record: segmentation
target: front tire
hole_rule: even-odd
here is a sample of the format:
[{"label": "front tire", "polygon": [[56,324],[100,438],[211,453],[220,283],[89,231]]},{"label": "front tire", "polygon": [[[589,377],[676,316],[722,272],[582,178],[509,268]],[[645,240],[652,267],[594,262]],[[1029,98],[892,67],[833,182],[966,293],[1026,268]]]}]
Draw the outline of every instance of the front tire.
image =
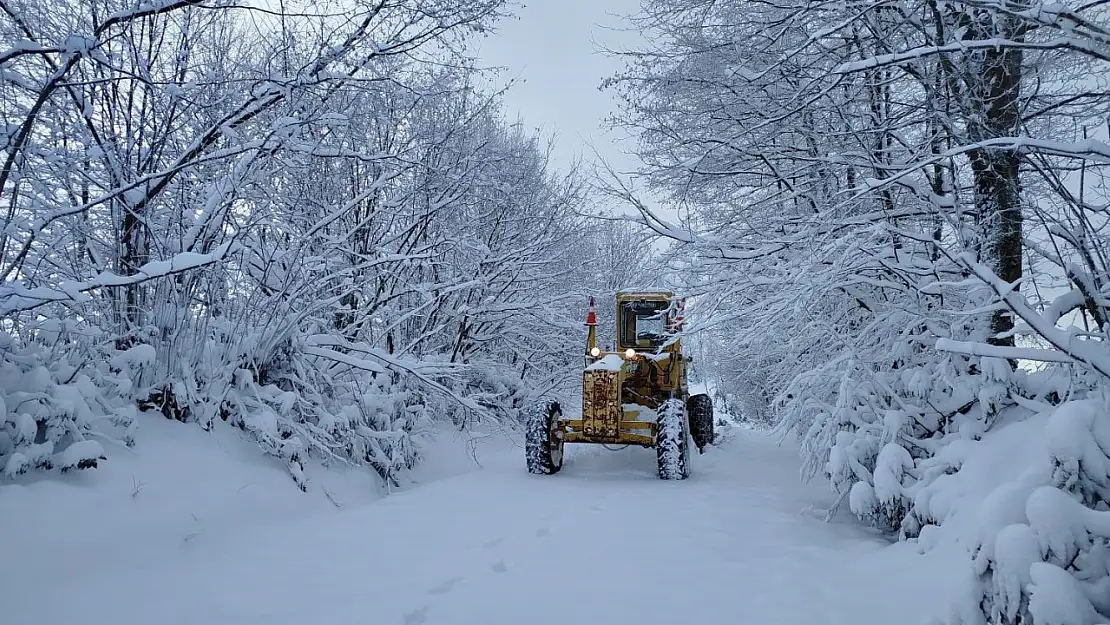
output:
[{"label": "front tire", "polygon": [[560,404],[554,400],[539,400],[527,406],[524,412],[526,429],[525,438],[525,449],[528,472],[532,474],[548,475],[556,473],[563,467],[563,440],[561,434],[555,427],[558,419],[562,414]]},{"label": "front tire", "polygon": [[665,401],[659,408],[655,442],[659,478],[665,480],[684,480],[690,476],[690,430],[686,407],[681,400],[672,398]]},{"label": "front tire", "polygon": [[691,434],[699,453],[703,453],[706,446],[713,444],[715,439],[714,424],[714,417],[711,398],[706,394],[698,394],[690,397],[687,401],[687,409],[689,414]]}]

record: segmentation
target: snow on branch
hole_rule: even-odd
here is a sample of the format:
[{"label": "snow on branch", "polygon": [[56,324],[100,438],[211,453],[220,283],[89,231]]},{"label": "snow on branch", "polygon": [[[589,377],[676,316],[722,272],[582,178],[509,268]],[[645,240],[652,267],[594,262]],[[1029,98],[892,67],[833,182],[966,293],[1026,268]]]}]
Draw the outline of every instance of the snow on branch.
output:
[{"label": "snow on branch", "polygon": [[95,32],[98,36],[110,28],[128,22],[140,20],[144,18],[193,6],[202,6],[206,0],[162,0],[153,2],[141,3],[133,8],[114,13],[98,25]]},{"label": "snow on branch", "polygon": [[1010,284],[998,277],[990,268],[975,260],[971,253],[962,253],[955,256],[959,263],[967,269],[992,291],[1007,308],[1025,322],[1042,338],[1058,349],[1060,354],[1097,372],[1102,376],[1110,379],[1110,354],[1103,343],[1080,339],[1072,333],[1055,327],[1055,322],[1034,310],[1023,295]]},{"label": "snow on branch", "polygon": [[[363,344],[354,344],[337,337],[328,335],[315,335],[306,338],[306,353],[320,357],[331,359],[356,368],[372,372],[384,372],[387,368],[396,372],[410,375],[429,387],[462,406],[481,413],[484,409],[471,399],[460,395],[431,377],[448,373],[457,373],[465,370],[466,366],[398,358],[391,355],[381,349]],[[358,358],[336,351],[336,347],[364,354],[373,359]]]},{"label": "snow on branch", "polygon": [[600,181],[595,185],[597,189],[607,196],[635,208],[639,216],[635,218],[631,217],[602,217],[603,219],[631,221],[646,226],[657,234],[666,238],[683,243],[693,242],[694,237],[692,232],[674,224],[660,216],[645,203],[628,183],[606,162],[602,159],[601,164],[609,177],[608,181]]},{"label": "snow on branch", "polygon": [[1028,50],[1052,50],[1065,49],[1083,52],[1104,61],[1110,61],[1110,49],[1105,50],[1087,41],[1070,38],[1062,38],[1041,42],[1020,41],[1000,38],[977,40],[964,40],[940,46],[923,46],[896,53],[875,56],[842,64],[834,69],[836,74],[849,74],[877,68],[906,63],[934,55],[975,50],[1006,48]]},{"label": "snow on branch", "polygon": [[45,287],[26,288],[16,281],[0,286],[0,316],[28,310],[50,303],[88,301],[88,292],[106,288],[114,288],[139,284],[212,265],[222,261],[238,248],[232,240],[220,245],[211,253],[182,252],[167,260],[152,261],[143,265],[134,274],[120,275],[110,271],[105,271],[90,279],[79,282],[63,282],[55,288]]},{"label": "snow on branch", "polygon": [[989,357],[1007,359],[1018,359],[1042,362],[1070,363],[1075,360],[1065,353],[1050,350],[992,345],[983,343],[963,341],[957,341],[946,338],[938,338],[934,347],[939,351],[955,353],[973,356]]}]

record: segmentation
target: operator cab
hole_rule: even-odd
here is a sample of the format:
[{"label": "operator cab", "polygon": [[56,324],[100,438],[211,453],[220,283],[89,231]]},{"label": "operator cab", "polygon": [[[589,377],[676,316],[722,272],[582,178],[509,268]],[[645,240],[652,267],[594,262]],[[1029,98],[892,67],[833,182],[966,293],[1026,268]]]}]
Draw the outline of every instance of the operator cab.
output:
[{"label": "operator cab", "polygon": [[673,337],[673,333],[681,322],[681,312],[676,309],[672,292],[648,292],[638,293],[622,292],[617,294],[617,342],[620,350],[629,349],[648,351],[655,351],[667,344]]},{"label": "operator cab", "polygon": [[667,327],[669,302],[661,301],[640,300],[642,301],[626,301],[621,304],[619,316],[620,321],[619,340],[621,348],[652,349],[660,347],[667,339]]}]

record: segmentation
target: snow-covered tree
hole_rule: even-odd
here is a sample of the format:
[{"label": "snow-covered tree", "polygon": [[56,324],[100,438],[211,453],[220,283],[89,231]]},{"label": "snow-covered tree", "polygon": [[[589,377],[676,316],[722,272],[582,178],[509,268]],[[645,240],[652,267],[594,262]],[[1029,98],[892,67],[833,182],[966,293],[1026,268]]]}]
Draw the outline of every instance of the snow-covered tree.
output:
[{"label": "snow-covered tree", "polygon": [[502,11],[502,1],[418,0],[288,4],[264,9],[230,2],[185,0],[140,4],[118,0],[4,3],[0,24],[5,166],[1,172],[0,309],[3,319],[0,463],[11,474],[33,469],[94,467],[104,453],[94,440],[127,440],[138,409],[211,428],[225,421],[248,432],[306,488],[304,458],[370,465],[387,481],[420,458],[413,436],[431,420],[451,416],[461,427],[473,419],[513,416],[527,395],[565,386],[576,350],[567,348],[566,331],[577,324],[583,262],[575,246],[591,229],[577,213],[579,192],[573,172],[556,175],[539,140],[502,120],[498,94],[480,88],[467,41],[492,26]]},{"label": "snow-covered tree", "polygon": [[[673,254],[685,257],[691,287],[711,313],[693,328],[720,340],[718,365],[728,386],[751,394],[739,404],[752,411],[769,402],[781,428],[802,434],[805,477],[824,475],[858,517],[909,538],[937,519],[915,508],[915,494],[938,475],[959,469],[931,460],[951,440],[983,437],[1009,408],[1061,401],[1060,395],[1014,367],[1019,358],[1060,362],[1103,376],[1096,346],[1104,339],[1101,321],[1102,192],[1090,190],[1107,147],[1087,134],[1110,104],[1097,76],[1106,58],[1102,8],[979,2],[910,1],[859,5],[648,0],[636,20],[650,46],[627,54],[628,68],[608,82],[624,101],[616,121],[637,136],[644,165],[636,180],[612,175],[605,182],[610,198],[639,210],[641,225],[675,243]],[[669,221],[648,208],[643,192],[650,192],[680,215]],[[1078,309],[1083,330],[1054,328],[1063,314]],[[1040,292],[1070,281],[1070,293],[1053,300]],[[1056,346],[1052,353],[1028,350],[1027,344]]]}]

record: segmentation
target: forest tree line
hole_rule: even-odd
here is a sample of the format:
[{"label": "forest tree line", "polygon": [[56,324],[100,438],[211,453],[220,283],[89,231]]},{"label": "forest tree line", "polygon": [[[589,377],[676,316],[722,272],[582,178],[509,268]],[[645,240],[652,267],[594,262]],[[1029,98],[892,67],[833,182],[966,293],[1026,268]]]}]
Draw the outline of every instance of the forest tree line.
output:
[{"label": "forest tree line", "polygon": [[[691,320],[716,348],[714,368],[726,410],[801,435],[804,478],[827,477],[842,507],[882,530],[910,540],[943,524],[949,511],[938,492],[961,467],[963,450],[1011,421],[1050,412],[1043,485],[1049,491],[1031,494],[1016,482],[1005,505],[996,502],[1012,551],[994,548],[1002,527],[983,528],[972,546],[980,586],[966,623],[1096,623],[1109,616],[1110,458],[1108,315],[1110,240],[1107,235],[1110,23],[1103,3],[1064,4],[1002,0],[906,0],[871,2],[645,0],[633,21],[646,43],[624,54],[626,68],[606,82],[623,104],[613,123],[634,137],[643,166],[634,176],[607,173],[601,187],[614,203],[632,208],[633,219],[671,243],[670,256],[699,305]],[[1048,499],[1061,509],[1052,520],[1034,514]],[[677,209],[678,219],[664,219],[652,201]]]},{"label": "forest tree line", "polygon": [[544,138],[506,120],[493,77],[473,59],[472,44],[505,15],[502,0],[375,0],[254,6],[226,0],[4,0],[0,5],[0,100],[5,132],[0,187],[0,321],[0,469],[6,474],[94,467],[104,454],[103,440],[126,441],[141,410],[210,428],[220,420],[241,428],[286,464],[303,489],[305,458],[369,465],[388,481],[420,458],[411,436],[444,419],[463,427],[476,419],[511,419],[530,396],[568,389],[570,365],[578,360],[586,293],[604,287],[607,261],[631,267],[644,255],[628,243],[614,254],[607,241],[626,241],[627,225],[601,226],[583,216],[584,191],[576,171],[555,171]]}]

